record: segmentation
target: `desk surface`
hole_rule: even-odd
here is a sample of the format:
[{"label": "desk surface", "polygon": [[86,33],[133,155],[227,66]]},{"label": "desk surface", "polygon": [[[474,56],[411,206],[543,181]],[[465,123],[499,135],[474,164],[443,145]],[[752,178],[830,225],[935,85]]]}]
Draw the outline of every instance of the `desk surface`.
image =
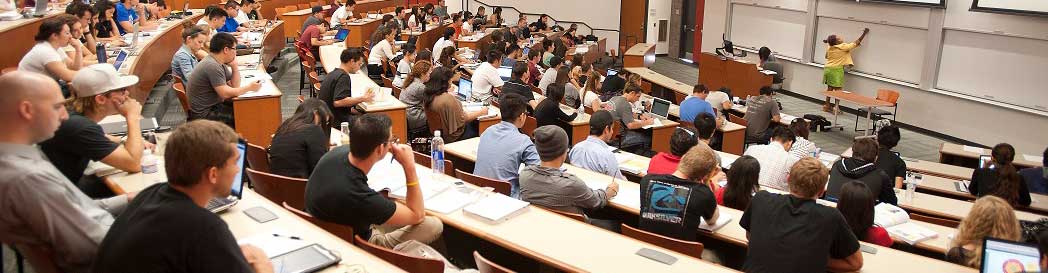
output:
[{"label": "desk surface", "polygon": [[692,93],[694,86],[673,79],[644,67],[626,67],[625,70],[635,74],[640,75],[643,79],[648,81],[686,96]]},{"label": "desk surface", "polygon": [[[940,145],[940,153],[968,158],[977,160],[982,155],[990,155],[990,149],[975,147],[952,143],[945,142]],[[1043,167],[1042,156],[1035,154],[1032,155],[1028,154],[1016,153],[1013,163],[1016,165],[1023,167]]]},{"label": "desk surface", "polygon": [[857,93],[848,91],[826,91],[822,93],[829,97],[835,98],[846,101],[861,105],[867,107],[890,107],[895,105],[885,101],[878,100],[875,98],[867,97]]},{"label": "desk surface", "polygon": [[624,53],[625,55],[642,56],[646,54],[651,48],[655,47],[655,44],[642,43],[638,43],[636,44],[635,44],[631,47]]}]

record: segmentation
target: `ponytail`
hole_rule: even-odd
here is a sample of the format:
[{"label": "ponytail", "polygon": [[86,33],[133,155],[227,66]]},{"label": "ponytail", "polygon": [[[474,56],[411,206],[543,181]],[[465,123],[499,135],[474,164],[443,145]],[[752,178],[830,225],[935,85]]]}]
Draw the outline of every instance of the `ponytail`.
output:
[{"label": "ponytail", "polygon": [[1004,142],[993,147],[991,154],[994,168],[997,179],[997,185],[992,194],[1007,200],[1010,204],[1015,205],[1018,203],[1018,198],[1020,183],[1023,183],[1021,178],[1012,162],[1014,158],[1015,152],[1014,147]]}]

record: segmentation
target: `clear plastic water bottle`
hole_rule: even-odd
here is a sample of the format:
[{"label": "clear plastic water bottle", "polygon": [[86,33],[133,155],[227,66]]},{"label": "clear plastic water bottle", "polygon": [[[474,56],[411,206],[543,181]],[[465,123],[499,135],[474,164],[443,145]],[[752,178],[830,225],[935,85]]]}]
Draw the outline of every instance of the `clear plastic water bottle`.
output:
[{"label": "clear plastic water bottle", "polygon": [[158,162],[159,160],[157,156],[153,155],[153,151],[145,148],[141,162],[141,167],[142,173],[150,174],[158,172]]},{"label": "clear plastic water bottle", "polygon": [[432,139],[431,140],[431,163],[430,165],[434,176],[438,176],[444,173],[444,142],[441,136],[440,130],[436,130]]},{"label": "clear plastic water bottle", "polygon": [[343,135],[341,141],[342,145],[346,145],[349,144],[349,134],[350,132],[349,127],[349,123],[347,122],[343,122],[339,125],[341,125],[341,131]]}]

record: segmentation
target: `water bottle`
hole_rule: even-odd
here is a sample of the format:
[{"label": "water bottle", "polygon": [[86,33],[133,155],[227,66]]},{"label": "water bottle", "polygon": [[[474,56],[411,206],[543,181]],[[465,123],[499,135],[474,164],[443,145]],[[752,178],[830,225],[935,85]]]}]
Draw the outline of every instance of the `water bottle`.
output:
[{"label": "water bottle", "polygon": [[431,140],[431,163],[430,165],[434,176],[438,176],[444,173],[444,142],[440,134],[440,130],[436,130],[432,139]]},{"label": "water bottle", "polygon": [[822,149],[817,147],[813,150],[812,155],[813,157],[817,159],[818,159],[821,154],[822,150]]},{"label": "water bottle", "polygon": [[143,156],[141,160],[141,167],[142,173],[149,174],[154,173],[158,171],[158,158],[153,154],[151,150],[146,149]]},{"label": "water bottle", "polygon": [[343,135],[341,137],[341,145],[345,145],[349,144],[349,134],[350,132],[349,127],[349,123],[347,122],[343,122],[339,125],[341,125],[341,131]]}]

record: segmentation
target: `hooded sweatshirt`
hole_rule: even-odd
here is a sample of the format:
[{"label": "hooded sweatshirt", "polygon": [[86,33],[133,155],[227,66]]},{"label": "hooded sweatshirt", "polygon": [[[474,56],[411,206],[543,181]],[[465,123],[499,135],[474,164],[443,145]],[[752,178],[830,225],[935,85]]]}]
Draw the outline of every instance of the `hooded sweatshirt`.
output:
[{"label": "hooded sweatshirt", "polygon": [[831,169],[826,196],[833,200],[837,200],[840,195],[841,188],[846,182],[857,181],[864,183],[878,201],[895,205],[897,204],[897,198],[894,192],[892,178],[887,175],[884,171],[877,168],[874,163],[855,158],[844,158],[834,163]]}]

